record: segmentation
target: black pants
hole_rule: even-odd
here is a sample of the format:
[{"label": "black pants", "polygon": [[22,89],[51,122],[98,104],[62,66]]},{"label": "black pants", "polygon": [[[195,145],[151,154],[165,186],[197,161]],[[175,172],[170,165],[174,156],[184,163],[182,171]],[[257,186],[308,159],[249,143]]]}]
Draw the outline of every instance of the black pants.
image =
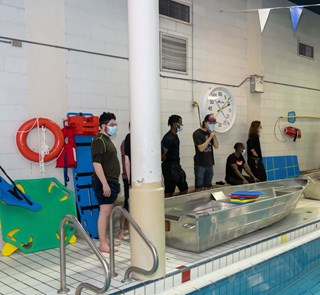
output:
[{"label": "black pants", "polygon": [[266,181],[267,179],[267,178],[264,166],[261,159],[257,157],[250,157],[248,160],[248,164],[251,170],[255,177],[259,179],[261,181]]},{"label": "black pants", "polygon": [[124,201],[123,208],[127,210],[129,213],[129,189],[130,187],[128,179],[123,179],[124,189]]},{"label": "black pants", "polygon": [[[229,177],[225,179],[228,184],[235,185],[239,185],[243,184],[243,183],[242,179],[241,179],[237,177]],[[244,179],[245,177],[246,179],[249,183],[253,183],[255,182],[253,178],[249,176],[243,175]]]},{"label": "black pants", "polygon": [[174,193],[176,186],[177,186],[180,192],[187,192],[188,188],[188,185],[186,181],[186,174],[184,170],[182,168],[180,164],[172,163],[167,161],[163,161],[165,162],[162,162],[162,171],[164,179],[165,193]]}]

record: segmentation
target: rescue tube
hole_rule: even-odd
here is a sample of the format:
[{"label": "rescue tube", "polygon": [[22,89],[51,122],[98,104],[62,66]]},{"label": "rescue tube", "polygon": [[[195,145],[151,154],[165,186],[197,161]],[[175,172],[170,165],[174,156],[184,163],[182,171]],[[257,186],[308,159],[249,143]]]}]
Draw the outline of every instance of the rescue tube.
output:
[{"label": "rescue tube", "polygon": [[39,154],[31,150],[27,144],[27,138],[30,131],[35,128],[44,126],[52,132],[54,136],[54,146],[50,149],[49,154],[45,155],[44,162],[50,161],[56,158],[60,153],[64,145],[64,136],[62,131],[58,125],[50,119],[44,118],[32,118],[21,125],[17,132],[16,137],[16,143],[19,150],[22,155],[26,158],[30,160],[35,162],[39,162]]}]

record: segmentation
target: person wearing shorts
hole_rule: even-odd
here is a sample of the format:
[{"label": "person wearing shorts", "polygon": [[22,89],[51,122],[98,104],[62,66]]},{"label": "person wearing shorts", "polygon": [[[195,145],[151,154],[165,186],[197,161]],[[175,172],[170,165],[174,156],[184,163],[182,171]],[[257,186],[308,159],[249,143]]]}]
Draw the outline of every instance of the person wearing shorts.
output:
[{"label": "person wearing shorts", "polygon": [[98,219],[99,249],[100,251],[109,253],[110,251],[109,241],[107,237],[107,231],[109,220],[109,216],[113,207],[113,203],[116,201],[120,188],[119,180],[120,170],[120,164],[117,155],[117,151],[110,138],[112,136],[116,134],[117,130],[117,124],[115,115],[113,113],[105,112],[99,117],[99,123],[100,131],[97,136],[93,140],[91,146],[91,152],[94,171],[92,177],[92,186],[98,201],[100,210]]}]

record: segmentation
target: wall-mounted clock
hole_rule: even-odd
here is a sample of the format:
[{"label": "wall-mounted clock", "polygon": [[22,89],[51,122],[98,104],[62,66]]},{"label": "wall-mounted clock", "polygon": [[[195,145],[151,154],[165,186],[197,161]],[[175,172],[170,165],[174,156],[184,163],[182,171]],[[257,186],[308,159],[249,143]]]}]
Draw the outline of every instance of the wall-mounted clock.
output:
[{"label": "wall-mounted clock", "polygon": [[209,113],[213,113],[215,115],[217,122],[215,128],[216,131],[221,133],[226,132],[231,129],[235,121],[236,115],[236,107],[235,103],[234,98],[228,89],[221,87],[217,87],[212,89],[212,88],[208,91],[203,99],[203,108],[204,116]]}]

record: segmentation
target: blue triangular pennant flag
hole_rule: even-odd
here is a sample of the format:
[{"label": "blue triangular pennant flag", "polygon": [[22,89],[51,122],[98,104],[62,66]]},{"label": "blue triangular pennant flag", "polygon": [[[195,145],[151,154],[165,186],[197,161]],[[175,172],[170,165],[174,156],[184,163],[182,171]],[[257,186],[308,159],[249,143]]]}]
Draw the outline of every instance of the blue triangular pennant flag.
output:
[{"label": "blue triangular pennant flag", "polygon": [[292,24],[294,30],[295,32],[301,15],[303,10],[303,7],[301,6],[297,6],[295,7],[290,7],[290,12]]}]

